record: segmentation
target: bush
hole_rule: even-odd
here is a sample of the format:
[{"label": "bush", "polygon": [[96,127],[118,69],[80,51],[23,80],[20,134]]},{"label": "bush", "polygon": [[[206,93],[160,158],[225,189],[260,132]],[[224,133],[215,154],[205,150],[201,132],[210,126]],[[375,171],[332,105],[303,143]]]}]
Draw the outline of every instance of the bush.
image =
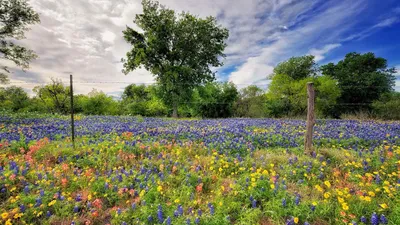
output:
[{"label": "bush", "polygon": [[373,111],[376,116],[381,119],[396,120],[400,120],[400,93],[398,92],[391,92],[393,93],[385,94],[381,97],[379,101],[375,101],[372,105]]}]

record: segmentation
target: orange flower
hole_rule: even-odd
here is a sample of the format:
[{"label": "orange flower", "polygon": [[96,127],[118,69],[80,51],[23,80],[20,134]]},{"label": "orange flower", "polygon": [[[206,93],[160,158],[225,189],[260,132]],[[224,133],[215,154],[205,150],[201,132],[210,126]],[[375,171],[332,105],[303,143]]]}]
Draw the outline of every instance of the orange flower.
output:
[{"label": "orange flower", "polygon": [[196,191],[200,193],[201,191],[202,193],[203,183],[200,184],[196,186]]},{"label": "orange flower", "polygon": [[61,181],[62,185],[65,186],[67,185],[68,181],[66,178],[62,178]]}]

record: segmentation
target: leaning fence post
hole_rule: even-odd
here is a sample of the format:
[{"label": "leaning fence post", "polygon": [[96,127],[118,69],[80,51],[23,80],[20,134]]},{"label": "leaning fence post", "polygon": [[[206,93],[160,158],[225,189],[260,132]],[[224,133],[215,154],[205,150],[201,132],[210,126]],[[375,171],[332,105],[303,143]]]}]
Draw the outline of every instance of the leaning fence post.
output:
[{"label": "leaning fence post", "polygon": [[311,155],[312,153],[312,146],[313,128],[315,124],[314,104],[315,100],[315,93],[313,85],[313,83],[308,81],[307,86],[308,103],[307,114],[306,130],[305,134],[304,147],[305,154],[307,154]]}]

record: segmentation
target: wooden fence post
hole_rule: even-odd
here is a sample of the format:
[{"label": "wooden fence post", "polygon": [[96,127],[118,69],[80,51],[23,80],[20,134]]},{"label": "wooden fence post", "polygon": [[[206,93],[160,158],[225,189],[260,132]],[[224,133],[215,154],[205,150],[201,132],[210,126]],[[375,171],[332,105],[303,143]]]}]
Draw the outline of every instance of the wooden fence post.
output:
[{"label": "wooden fence post", "polygon": [[313,132],[313,128],[315,124],[314,104],[315,102],[315,93],[312,81],[307,83],[308,104],[307,119],[305,137],[304,144],[305,150],[304,148],[305,154],[311,155],[313,150],[312,143]]},{"label": "wooden fence post", "polygon": [[75,150],[75,135],[74,118],[74,111],[73,94],[73,78],[71,73],[70,78],[70,95],[71,111],[71,134],[73,147]]}]

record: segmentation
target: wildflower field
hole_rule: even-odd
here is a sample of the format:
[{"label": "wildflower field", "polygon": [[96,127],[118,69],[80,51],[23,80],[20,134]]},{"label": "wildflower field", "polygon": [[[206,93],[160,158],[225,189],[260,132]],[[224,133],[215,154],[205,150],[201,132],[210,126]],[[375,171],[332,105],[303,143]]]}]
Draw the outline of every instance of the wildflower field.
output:
[{"label": "wildflower field", "polygon": [[74,150],[70,138],[70,125],[68,120],[59,118],[21,119],[0,117],[0,224],[213,224],[217,225],[224,224],[312,224],[316,225],[333,224],[400,224],[400,122],[368,122],[337,120],[318,120],[314,134],[315,153],[306,156],[303,152],[304,121],[296,120],[249,119],[199,120],[175,120],[148,118],[95,116],[79,118],[76,122],[76,145]]}]

